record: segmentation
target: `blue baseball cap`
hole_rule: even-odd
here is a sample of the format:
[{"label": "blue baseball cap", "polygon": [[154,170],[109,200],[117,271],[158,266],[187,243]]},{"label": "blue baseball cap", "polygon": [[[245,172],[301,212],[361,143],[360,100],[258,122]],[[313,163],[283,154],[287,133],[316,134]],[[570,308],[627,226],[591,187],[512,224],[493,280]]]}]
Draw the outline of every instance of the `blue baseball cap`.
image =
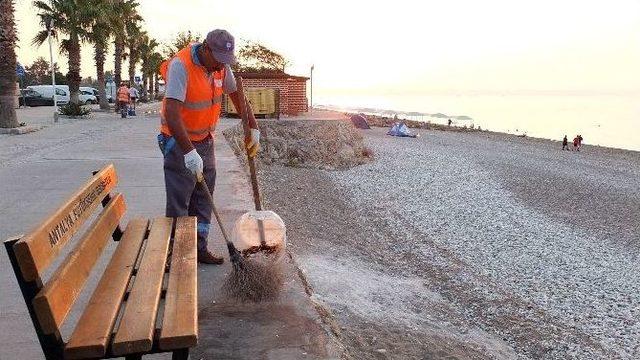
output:
[{"label": "blue baseball cap", "polygon": [[234,53],[235,43],[234,38],[227,30],[217,29],[207,33],[206,40],[207,45],[211,51],[214,58],[218,61],[224,64],[233,64],[236,60]]}]

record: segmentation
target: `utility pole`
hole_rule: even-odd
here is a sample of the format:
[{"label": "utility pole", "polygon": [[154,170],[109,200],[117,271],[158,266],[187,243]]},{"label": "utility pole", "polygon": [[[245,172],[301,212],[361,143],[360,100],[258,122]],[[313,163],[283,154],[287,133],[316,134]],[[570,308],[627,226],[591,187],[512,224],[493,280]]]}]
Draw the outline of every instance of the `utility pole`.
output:
[{"label": "utility pole", "polygon": [[313,74],[314,66],[313,63],[310,69],[310,86],[311,84],[310,91],[310,107],[309,111],[312,112],[313,108]]},{"label": "utility pole", "polygon": [[54,123],[58,121],[57,95],[56,92],[55,69],[52,46],[52,31],[54,23],[54,19],[50,19],[50,21],[47,25],[48,36],[48,40],[50,53],[50,68],[53,90],[54,114],[53,113]]},{"label": "utility pole", "polygon": [[19,63],[17,63],[16,69],[16,73],[18,77],[20,86],[20,92],[22,97],[23,103],[23,105],[26,109],[26,104],[25,95],[24,91],[21,89],[24,89],[24,78],[26,74],[25,73],[24,67]]}]

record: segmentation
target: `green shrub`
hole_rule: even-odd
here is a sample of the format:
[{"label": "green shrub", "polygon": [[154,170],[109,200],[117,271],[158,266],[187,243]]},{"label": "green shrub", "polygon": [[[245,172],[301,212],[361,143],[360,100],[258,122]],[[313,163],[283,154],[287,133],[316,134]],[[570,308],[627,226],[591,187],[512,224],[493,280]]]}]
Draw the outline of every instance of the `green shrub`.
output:
[{"label": "green shrub", "polygon": [[60,114],[63,115],[75,117],[78,116],[85,116],[89,114],[90,114],[91,110],[89,108],[81,106],[77,104],[71,103],[69,103],[65,105],[60,107]]}]

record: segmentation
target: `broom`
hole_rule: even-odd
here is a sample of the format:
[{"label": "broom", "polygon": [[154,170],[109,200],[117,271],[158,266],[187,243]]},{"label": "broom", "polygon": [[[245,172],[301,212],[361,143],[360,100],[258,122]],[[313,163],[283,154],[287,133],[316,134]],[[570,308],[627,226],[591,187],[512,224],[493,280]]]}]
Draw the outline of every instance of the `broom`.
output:
[{"label": "broom", "polygon": [[[235,269],[227,278],[223,286],[226,293],[239,300],[246,301],[258,302],[275,298],[278,294],[283,284],[284,280],[280,264],[266,262],[266,256],[275,252],[278,248],[267,245],[263,221],[258,219],[258,224],[260,240],[260,245],[243,251],[242,255],[246,258],[235,261],[231,258]],[[238,112],[240,116],[246,139],[250,136],[250,131],[248,121],[247,109],[251,110],[250,104],[247,103],[244,95],[242,77],[236,77],[239,108]],[[254,202],[256,210],[262,210],[254,158],[249,153],[247,148],[247,159],[250,171]],[[225,234],[223,229],[223,235],[227,244],[230,256],[241,257],[238,251]],[[213,208],[217,220],[222,230],[222,224],[216,211],[214,206]],[[214,199],[210,198],[212,205]]]},{"label": "broom", "polygon": [[254,259],[244,259],[233,243],[230,241],[205,180],[203,179],[197,182],[202,188],[206,194],[212,208],[213,213],[220,228],[230,256],[233,270],[226,279],[223,288],[225,292],[235,298],[245,302],[249,301],[254,302],[259,302],[265,300],[272,299],[276,297],[283,283],[283,277],[279,265],[275,264],[270,266]]}]

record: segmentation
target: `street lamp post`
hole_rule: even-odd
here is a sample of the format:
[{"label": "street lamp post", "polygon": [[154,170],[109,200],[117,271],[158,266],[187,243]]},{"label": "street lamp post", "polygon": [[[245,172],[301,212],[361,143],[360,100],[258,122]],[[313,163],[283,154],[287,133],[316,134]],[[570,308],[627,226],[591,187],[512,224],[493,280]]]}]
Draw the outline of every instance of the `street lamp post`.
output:
[{"label": "street lamp post", "polygon": [[313,108],[313,75],[314,65],[312,65],[310,69],[310,107],[309,111],[312,112]]},{"label": "street lamp post", "polygon": [[54,21],[52,18],[47,25],[48,36],[48,40],[50,53],[50,68],[53,90],[54,114],[53,113],[54,122],[58,122],[58,114],[56,90],[55,74],[55,70],[53,54],[52,45],[52,32]]}]

